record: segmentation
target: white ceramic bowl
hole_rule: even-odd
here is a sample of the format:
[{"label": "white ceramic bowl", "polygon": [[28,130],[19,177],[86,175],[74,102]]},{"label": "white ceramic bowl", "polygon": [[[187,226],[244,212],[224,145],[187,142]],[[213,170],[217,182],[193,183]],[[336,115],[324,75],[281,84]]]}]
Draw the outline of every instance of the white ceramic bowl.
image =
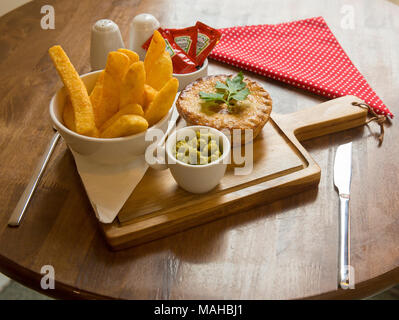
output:
[{"label": "white ceramic bowl", "polygon": [[205,59],[205,60],[201,68],[196,71],[191,73],[181,74],[173,74],[173,77],[177,78],[179,82],[179,86],[178,91],[182,90],[189,84],[200,78],[204,77],[208,75],[208,59]]},{"label": "white ceramic bowl", "polygon": [[[146,132],[159,129],[166,133],[168,122],[172,114],[174,106],[171,108],[167,115],[154,125],[145,131],[134,135],[124,137],[107,139],[89,137],[78,134],[68,129],[63,123],[62,116],[63,108],[65,103],[66,91],[64,87],[57,91],[51,100],[49,109],[52,122],[54,126],[64,139],[70,149],[79,154],[86,156],[89,160],[97,163],[113,165],[126,163],[133,160],[138,155],[144,154],[146,149],[152,142],[145,139]],[[82,75],[81,78],[85,84],[90,94],[101,71],[101,70]]]},{"label": "white ceramic bowl", "polygon": [[[230,160],[231,145],[229,140],[226,135],[217,129],[205,126],[189,126],[175,131],[167,139],[163,152],[166,156],[166,159],[156,159],[156,163],[154,164],[149,163],[152,168],[160,170],[169,168],[172,175],[181,188],[193,193],[204,193],[209,191],[216,187],[224,175],[228,164]],[[223,152],[221,157],[215,161],[202,165],[195,165],[187,164],[176,159],[174,151],[177,141],[184,139],[186,136],[193,137],[196,131],[211,133],[221,140],[220,142],[223,147]]]}]

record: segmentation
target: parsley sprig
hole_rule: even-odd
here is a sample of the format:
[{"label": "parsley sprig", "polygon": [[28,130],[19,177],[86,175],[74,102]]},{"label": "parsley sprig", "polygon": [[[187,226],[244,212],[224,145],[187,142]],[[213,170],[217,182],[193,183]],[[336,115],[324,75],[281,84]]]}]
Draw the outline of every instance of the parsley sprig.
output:
[{"label": "parsley sprig", "polygon": [[234,101],[241,101],[246,99],[250,92],[246,84],[243,80],[244,77],[241,71],[234,77],[226,79],[226,83],[223,83],[217,80],[215,87],[218,92],[212,93],[208,93],[201,91],[199,92],[200,98],[206,102],[226,103],[229,111],[232,111],[232,107],[234,107]]}]

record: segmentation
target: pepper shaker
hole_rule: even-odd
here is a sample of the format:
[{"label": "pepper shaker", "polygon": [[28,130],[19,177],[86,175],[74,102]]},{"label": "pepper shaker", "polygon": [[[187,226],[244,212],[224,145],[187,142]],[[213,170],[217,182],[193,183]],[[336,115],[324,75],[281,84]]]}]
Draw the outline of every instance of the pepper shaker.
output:
[{"label": "pepper shaker", "polygon": [[107,19],[101,19],[96,22],[92,27],[91,37],[91,41],[90,58],[92,70],[97,70],[104,69],[106,64],[108,53],[117,49],[125,47],[122,38],[119,28],[117,24],[111,20]]},{"label": "pepper shaker", "polygon": [[142,47],[146,40],[148,40],[153,34],[154,30],[159,29],[160,25],[159,21],[152,15],[147,13],[143,13],[138,15],[133,18],[130,26],[129,41],[129,49],[135,52],[140,56],[140,60],[144,60],[146,52]]}]

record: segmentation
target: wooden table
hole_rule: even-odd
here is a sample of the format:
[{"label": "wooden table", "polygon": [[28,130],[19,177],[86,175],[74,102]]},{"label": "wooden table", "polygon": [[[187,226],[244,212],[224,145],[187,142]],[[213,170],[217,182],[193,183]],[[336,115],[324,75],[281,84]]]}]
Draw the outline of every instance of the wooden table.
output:
[{"label": "wooden table", "polygon": [[[387,127],[384,144],[379,148],[376,138],[379,129],[376,124],[308,141],[304,145],[321,167],[322,175],[319,187],[283,200],[212,222],[166,238],[120,252],[112,252],[107,248],[75,167],[73,159],[63,141],[59,144],[20,227],[7,228],[7,221],[52,133],[48,112],[49,99],[61,83],[46,52],[53,43],[62,45],[81,75],[89,71],[90,26],[99,18],[109,18],[118,23],[126,42],[130,18],[139,13],[149,12],[158,17],[162,25],[172,27],[189,26],[199,20],[216,27],[251,24],[275,23],[322,15],[353,61],[395,115],[399,116],[399,100],[397,92],[399,85],[399,25],[395,18],[399,13],[399,7],[384,1],[299,1],[292,0],[278,1],[206,0],[193,3],[184,0],[164,1],[45,1],[32,2],[0,18],[0,202],[0,271],[26,285],[40,291],[41,266],[52,265],[55,269],[56,289],[41,292],[56,297],[94,298],[161,299],[247,298],[252,299],[306,298],[316,297],[341,298],[363,297],[399,282],[399,150],[397,146],[399,128],[393,123]],[[337,290],[338,214],[338,198],[333,186],[333,159],[336,146],[349,141],[354,141],[351,211],[351,257],[356,279],[356,290]],[[273,98],[275,111],[282,113],[292,112],[321,102],[322,98],[249,73],[252,78],[262,82]],[[40,29],[40,7],[51,3],[55,9],[56,30]],[[341,28],[341,20],[352,7],[355,15],[355,29]],[[211,62],[210,73],[218,73],[231,69],[224,65]]]}]

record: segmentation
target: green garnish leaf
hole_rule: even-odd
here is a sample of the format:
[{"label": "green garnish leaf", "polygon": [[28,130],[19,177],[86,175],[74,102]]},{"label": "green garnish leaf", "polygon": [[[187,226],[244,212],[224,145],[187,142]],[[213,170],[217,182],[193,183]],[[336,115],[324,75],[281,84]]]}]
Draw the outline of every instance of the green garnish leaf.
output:
[{"label": "green garnish leaf", "polygon": [[231,93],[235,93],[241,90],[246,87],[246,83],[244,82],[243,81],[243,75],[241,71],[232,79],[228,78],[226,81],[226,83]]},{"label": "green garnish leaf", "polygon": [[233,99],[238,101],[239,100],[245,100],[249,94],[250,92],[248,88],[245,88],[237,92],[232,94],[231,97]]},{"label": "green garnish leaf", "polygon": [[250,93],[249,89],[247,88],[247,84],[243,81],[244,77],[242,72],[240,71],[235,77],[226,79],[226,83],[223,83],[217,80],[215,87],[218,92],[214,93],[208,93],[201,91],[199,92],[200,98],[207,102],[222,102],[226,103],[229,111],[231,111],[234,106],[231,102],[231,100],[242,101],[240,100],[245,100]]},{"label": "green garnish leaf", "polygon": [[206,101],[224,101],[224,94],[222,93],[208,93],[201,91],[199,93],[201,99],[205,100]]},{"label": "green garnish leaf", "polygon": [[217,81],[215,87],[216,89],[223,90],[229,90],[228,86],[225,84],[219,81]]}]

